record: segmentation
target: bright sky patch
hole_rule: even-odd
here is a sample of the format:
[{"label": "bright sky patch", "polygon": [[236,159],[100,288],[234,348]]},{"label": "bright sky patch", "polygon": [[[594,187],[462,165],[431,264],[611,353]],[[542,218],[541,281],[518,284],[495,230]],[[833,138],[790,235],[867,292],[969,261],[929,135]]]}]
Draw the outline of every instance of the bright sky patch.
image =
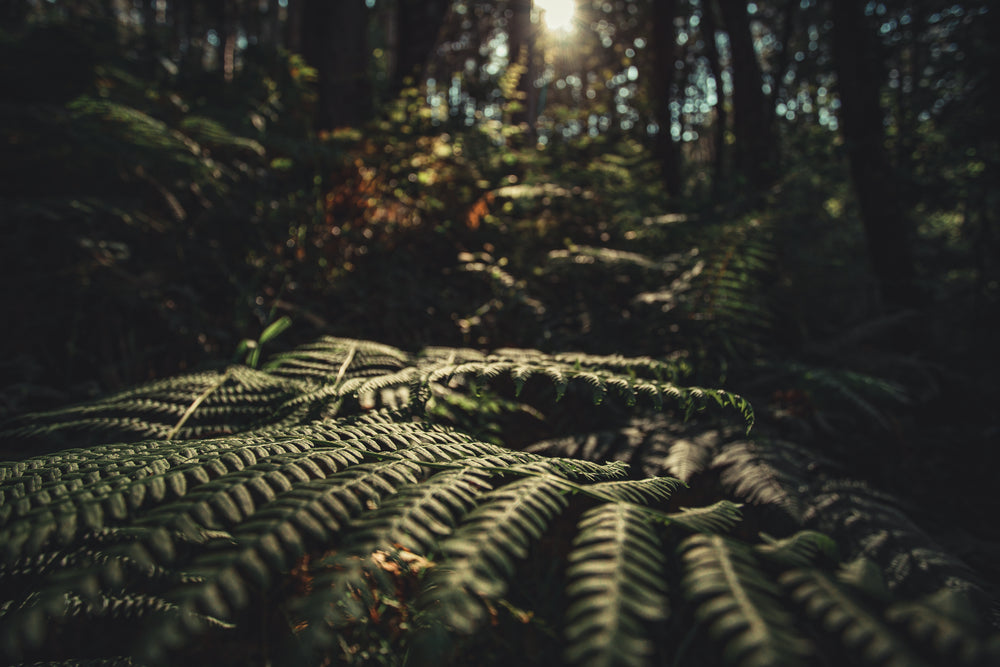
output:
[{"label": "bright sky patch", "polygon": [[549,30],[558,31],[567,31],[572,29],[576,8],[576,0],[535,0],[535,7],[542,11],[542,19]]}]

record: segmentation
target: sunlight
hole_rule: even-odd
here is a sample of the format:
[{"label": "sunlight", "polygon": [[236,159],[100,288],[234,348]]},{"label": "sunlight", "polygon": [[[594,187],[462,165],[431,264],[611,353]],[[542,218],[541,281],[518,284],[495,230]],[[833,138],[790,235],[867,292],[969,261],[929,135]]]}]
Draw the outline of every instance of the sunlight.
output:
[{"label": "sunlight", "polygon": [[572,29],[575,16],[576,6],[576,0],[535,0],[535,7],[542,11],[542,19],[548,30],[555,31],[568,31]]}]

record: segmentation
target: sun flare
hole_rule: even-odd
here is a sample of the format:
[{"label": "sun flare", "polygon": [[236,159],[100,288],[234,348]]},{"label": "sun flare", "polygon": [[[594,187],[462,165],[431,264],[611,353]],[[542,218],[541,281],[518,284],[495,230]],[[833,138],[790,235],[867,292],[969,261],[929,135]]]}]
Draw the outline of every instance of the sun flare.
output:
[{"label": "sun flare", "polygon": [[545,25],[549,30],[556,31],[567,31],[572,29],[576,10],[576,0],[535,0],[535,7],[542,11],[542,19]]}]

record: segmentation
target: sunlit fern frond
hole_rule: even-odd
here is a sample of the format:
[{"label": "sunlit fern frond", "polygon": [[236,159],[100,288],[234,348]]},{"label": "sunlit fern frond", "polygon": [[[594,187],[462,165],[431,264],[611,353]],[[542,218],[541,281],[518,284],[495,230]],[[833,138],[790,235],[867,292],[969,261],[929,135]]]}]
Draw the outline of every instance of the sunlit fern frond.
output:
[{"label": "sunlit fern frond", "polygon": [[722,642],[722,653],[728,663],[747,667],[769,665],[789,665],[806,664],[805,656],[810,652],[810,644],[796,629],[790,613],[782,603],[780,588],[763,568],[752,550],[744,544],[718,535],[697,534],[686,539],[678,548],[685,564],[684,586],[688,596],[696,605],[695,617],[707,626],[711,635]]},{"label": "sunlit fern frond", "polygon": [[566,614],[567,659],[571,664],[590,665],[645,665],[654,650],[655,623],[665,621],[670,612],[665,582],[666,558],[660,536],[645,514],[628,504],[608,503],[589,510],[581,517],[568,560],[566,592],[570,599]]},{"label": "sunlit fern frond", "polygon": [[589,485],[588,489],[592,492],[615,500],[643,505],[653,505],[668,500],[676,489],[686,486],[680,480],[668,477],[655,477],[637,480],[606,481]]},{"label": "sunlit fern frond", "polygon": [[628,405],[642,404],[660,409],[667,405],[678,406],[686,415],[712,405],[737,409],[750,427],[753,422],[753,410],[745,399],[729,392],[712,389],[679,386],[671,378],[683,374],[683,366],[649,358],[631,359],[615,355],[605,356],[582,354],[547,355],[531,350],[501,349],[480,360],[437,359],[425,361],[422,383],[445,383],[459,377],[473,378],[476,382],[487,383],[505,377],[513,381],[516,395],[520,393],[532,377],[543,378],[554,387],[557,400],[564,395],[571,381],[590,390],[594,403],[600,405],[609,394],[619,397]]},{"label": "sunlit fern frond", "polygon": [[617,274],[629,274],[639,276],[645,274],[661,274],[673,268],[671,264],[657,261],[639,253],[604,247],[582,246],[574,246],[568,249],[553,250],[549,252],[546,270],[551,271],[582,265],[591,267],[595,265],[607,271]]},{"label": "sunlit fern frond", "polygon": [[34,415],[10,424],[3,433],[5,440],[16,442],[21,439],[30,440],[26,447],[30,453],[31,439],[55,439],[69,435],[88,441],[122,438],[192,439],[245,431],[272,418],[281,405],[308,388],[301,383],[244,367],[233,367],[225,371],[198,373],[161,380],[115,394],[92,403]]},{"label": "sunlit fern frond", "polygon": [[757,441],[738,441],[726,443],[712,461],[712,468],[721,469],[720,480],[724,488],[734,497],[749,503],[776,505],[798,521],[802,519],[804,504],[803,495],[819,477],[819,471],[824,470],[824,460],[809,451],[784,441],[762,439]]},{"label": "sunlit fern frond", "polygon": [[709,465],[718,447],[719,435],[718,431],[712,430],[707,432],[695,435],[690,438],[682,437],[671,442],[666,456],[663,460],[662,465],[666,472],[688,483],[693,477],[706,469]]},{"label": "sunlit fern frond", "polygon": [[740,506],[727,500],[721,500],[711,505],[699,507],[682,508],[677,512],[668,514],[667,518],[672,522],[692,531],[702,533],[723,533],[728,531],[741,520]]},{"label": "sunlit fern frond", "polygon": [[645,403],[659,409],[671,405],[689,414],[713,405],[738,410],[750,427],[753,421],[752,407],[745,399],[728,391],[684,386],[676,383],[684,370],[681,364],[654,359],[576,354],[548,355],[530,350],[501,350],[489,355],[469,350],[430,348],[417,357],[378,343],[328,337],[276,357],[263,372],[236,365],[224,371],[199,373],[158,381],[82,406],[33,415],[5,427],[2,437],[15,443],[23,438],[31,448],[31,438],[56,443],[67,436],[90,441],[118,438],[189,439],[247,432],[269,427],[283,429],[332,417],[345,416],[381,406],[422,412],[433,397],[432,386],[453,387],[464,383],[473,396],[480,387],[511,380],[518,394],[531,378],[539,378],[552,385],[559,400],[572,382],[588,389],[598,404],[611,392],[628,404]]}]

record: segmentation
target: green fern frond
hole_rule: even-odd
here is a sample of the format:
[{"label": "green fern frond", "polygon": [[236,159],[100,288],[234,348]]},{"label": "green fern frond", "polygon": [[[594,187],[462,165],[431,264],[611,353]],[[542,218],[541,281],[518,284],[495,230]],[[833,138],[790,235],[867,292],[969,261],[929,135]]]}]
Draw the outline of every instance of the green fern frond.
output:
[{"label": "green fern frond", "polygon": [[706,469],[715,451],[717,444],[714,438],[706,438],[702,437],[693,439],[679,438],[670,444],[669,452],[662,464],[666,472],[685,482],[689,482],[694,476]]},{"label": "green fern frond", "polygon": [[612,498],[619,501],[633,503],[640,505],[650,505],[668,500],[678,488],[687,487],[684,483],[677,479],[669,477],[655,477],[637,480],[608,481],[588,485],[587,489],[593,493]]},{"label": "green fern frond", "polygon": [[653,651],[652,624],[666,619],[670,613],[665,584],[666,563],[661,539],[644,513],[626,504],[607,503],[589,510],[581,517],[568,561],[566,592],[570,599],[566,614],[565,634],[568,644],[565,656],[569,663],[584,665],[645,665]]},{"label": "green fern frond", "polygon": [[783,567],[804,567],[813,564],[820,556],[832,561],[837,559],[837,544],[825,534],[809,530],[804,530],[782,539],[775,539],[762,533],[763,544],[755,545],[754,549],[757,554],[765,560],[779,565]]},{"label": "green fern frond", "polygon": [[796,632],[793,619],[781,602],[781,590],[763,569],[748,545],[716,535],[697,534],[689,537],[678,547],[685,564],[684,586],[687,596],[697,604],[695,615],[699,621],[706,624],[714,637],[724,642],[722,653],[727,662],[743,667],[805,664],[804,657],[809,653],[810,643]]},{"label": "green fern frond", "polygon": [[711,505],[691,508],[682,508],[679,512],[667,514],[666,518],[671,522],[679,525],[689,530],[700,533],[726,532],[738,523],[742,517],[739,505],[726,500],[721,500]]},{"label": "green fern frond", "polygon": [[892,667],[913,667],[926,664],[915,655],[901,638],[886,625],[875,610],[868,607],[827,573],[813,569],[796,569],[783,574],[778,580],[809,617],[821,623],[825,631],[833,635],[871,664],[888,665]]},{"label": "green fern frond", "polygon": [[456,471],[448,470],[437,473],[415,484],[402,487],[375,511],[369,512],[353,524],[350,537],[341,548],[341,553],[351,556],[368,555],[377,549],[393,547],[419,553],[427,553],[454,530],[459,520],[476,504],[478,496],[489,491],[488,474],[471,468]]},{"label": "green fern frond", "polygon": [[847,585],[870,600],[875,600],[879,602],[886,602],[890,597],[890,591],[881,570],[874,561],[864,557],[860,557],[842,565],[837,573],[837,578],[839,582]]},{"label": "green fern frond", "polygon": [[515,569],[515,561],[525,557],[531,544],[541,536],[552,518],[566,506],[565,494],[568,490],[564,482],[555,476],[533,476],[512,482],[482,496],[476,509],[467,516],[460,527],[439,546],[440,558],[437,566],[429,574],[420,603],[427,613],[426,622],[432,626],[439,624],[459,633],[471,633],[488,613],[485,604],[502,596]]},{"label": "green fern frond", "polygon": [[887,620],[906,629],[912,638],[938,654],[938,664],[969,665],[1000,664],[1000,642],[987,640],[989,633],[981,617],[974,608],[968,595],[960,590],[944,588],[918,600],[895,603],[889,606],[885,615]]},{"label": "green fern frond", "polygon": [[803,501],[800,490],[810,485],[810,474],[819,469],[816,457],[807,451],[784,441],[761,440],[753,442],[740,441],[726,444],[712,462],[712,468],[722,468],[720,479],[724,487],[737,498],[755,504],[771,504],[779,507],[797,520],[801,520],[804,513]]}]

